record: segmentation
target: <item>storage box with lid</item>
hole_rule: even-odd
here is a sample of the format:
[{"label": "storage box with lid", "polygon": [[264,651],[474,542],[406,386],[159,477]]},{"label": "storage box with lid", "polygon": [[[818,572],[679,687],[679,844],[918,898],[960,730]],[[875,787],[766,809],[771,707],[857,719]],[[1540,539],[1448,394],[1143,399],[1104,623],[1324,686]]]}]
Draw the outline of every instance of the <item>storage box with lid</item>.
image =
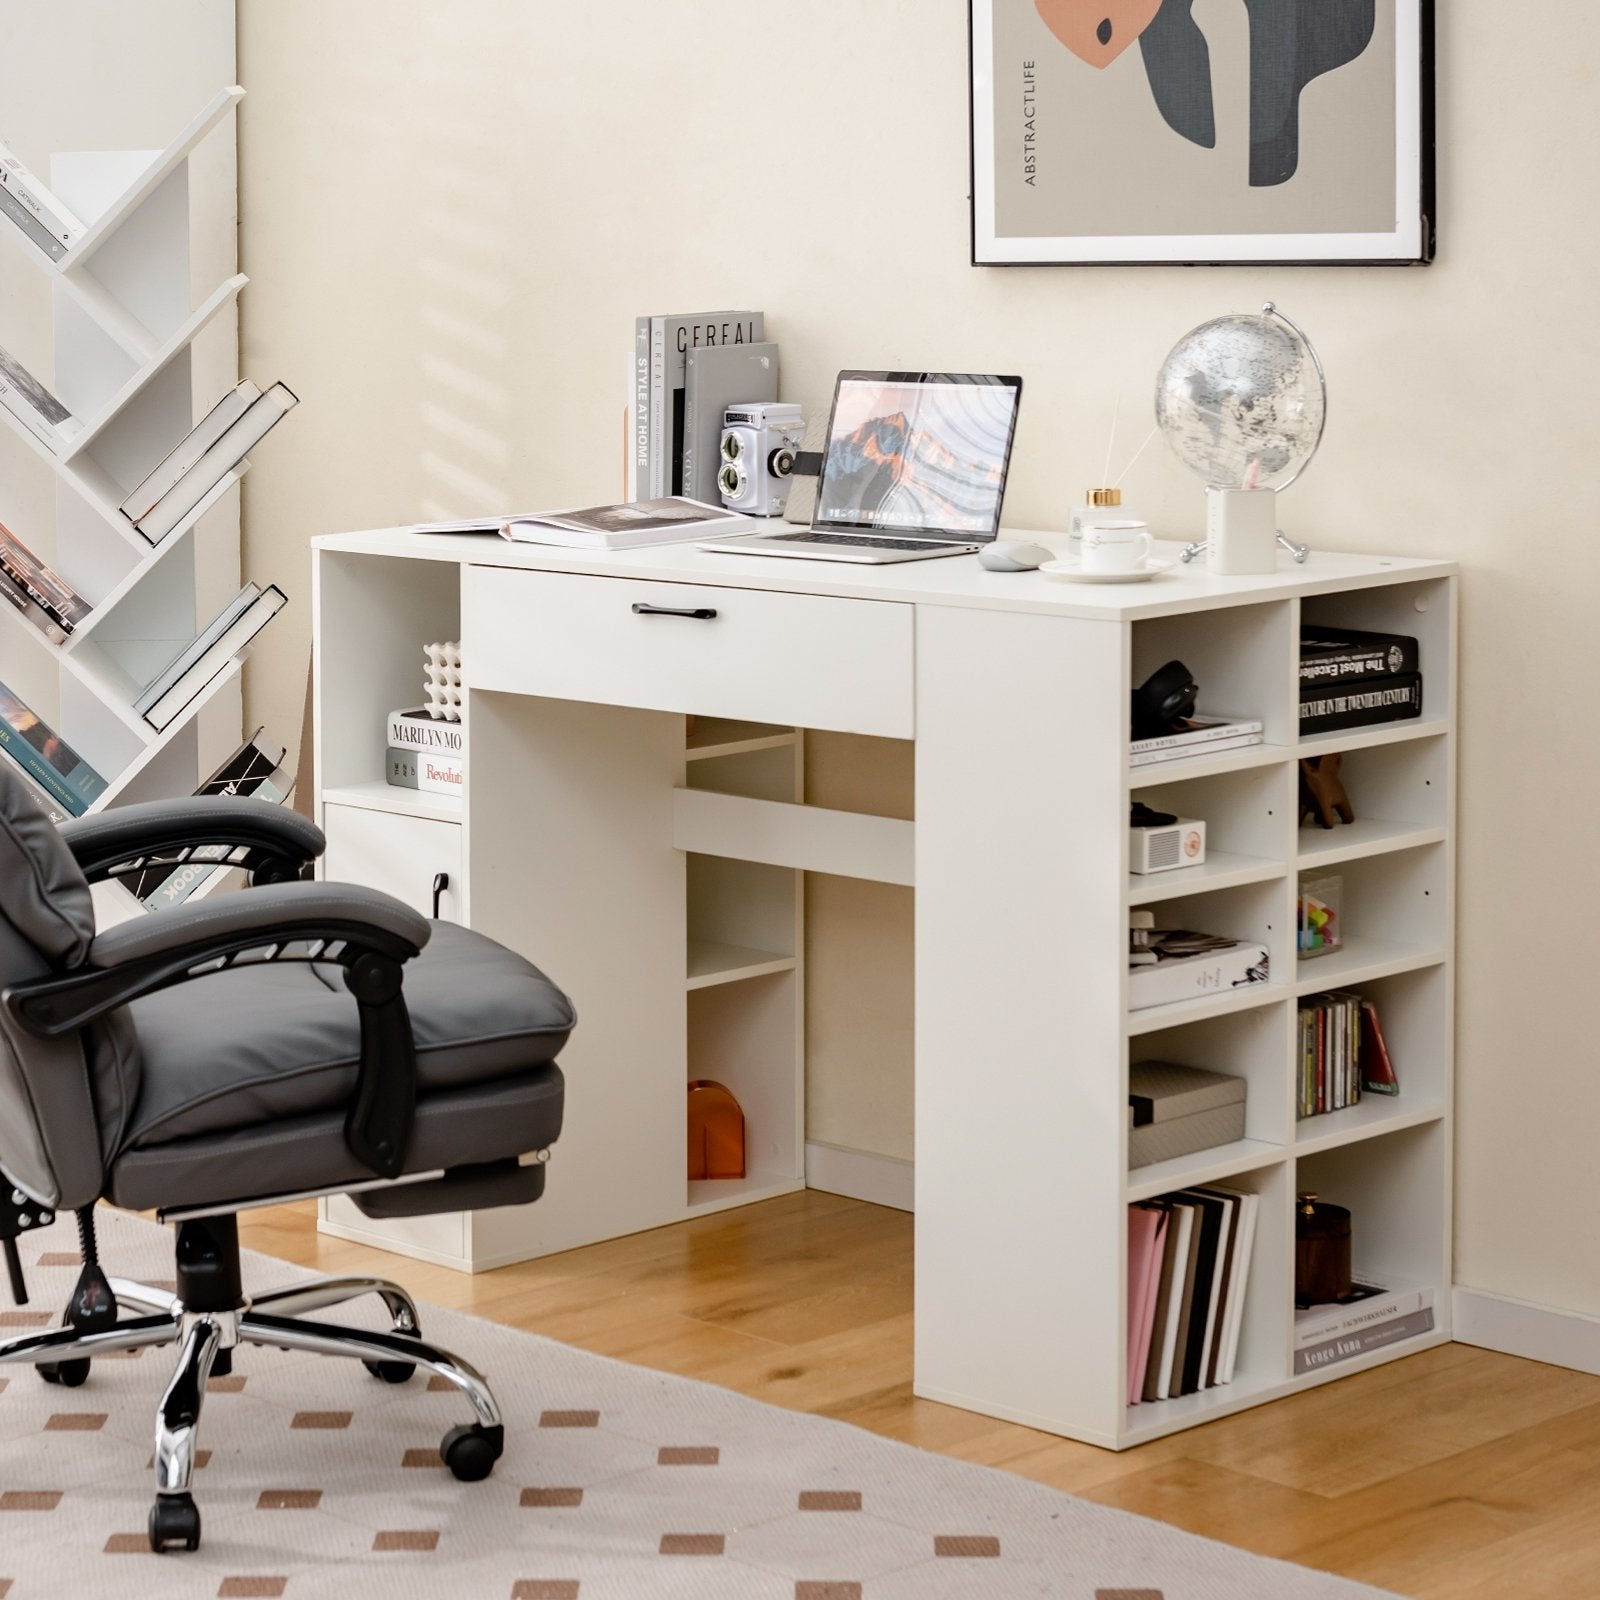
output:
[{"label": "storage box with lid", "polygon": [[1247,1082],[1242,1077],[1165,1061],[1142,1061],[1129,1066],[1129,1166],[1134,1169],[1244,1138]]}]

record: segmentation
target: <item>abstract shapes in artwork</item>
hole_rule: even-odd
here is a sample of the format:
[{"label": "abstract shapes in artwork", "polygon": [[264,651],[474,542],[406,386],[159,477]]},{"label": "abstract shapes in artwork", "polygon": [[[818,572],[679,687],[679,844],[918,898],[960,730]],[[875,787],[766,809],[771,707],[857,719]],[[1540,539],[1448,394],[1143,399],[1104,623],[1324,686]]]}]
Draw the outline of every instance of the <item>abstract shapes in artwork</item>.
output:
[{"label": "abstract shapes in artwork", "polygon": [[1038,13],[1049,29],[1064,46],[1091,67],[1104,69],[1138,39],[1161,7],[1162,0],[1034,0]]},{"label": "abstract shapes in artwork", "polygon": [[[1376,0],[1243,0],[1250,21],[1250,187],[1273,187],[1294,177],[1300,158],[1299,115],[1301,93],[1310,82],[1359,58],[1370,45],[1376,25]],[[1164,121],[1178,134],[1204,149],[1216,146],[1216,129],[1208,42],[1192,15],[1194,0],[1034,0],[1040,16],[1058,40],[1088,65],[1103,70],[1137,39],[1153,96]]]}]

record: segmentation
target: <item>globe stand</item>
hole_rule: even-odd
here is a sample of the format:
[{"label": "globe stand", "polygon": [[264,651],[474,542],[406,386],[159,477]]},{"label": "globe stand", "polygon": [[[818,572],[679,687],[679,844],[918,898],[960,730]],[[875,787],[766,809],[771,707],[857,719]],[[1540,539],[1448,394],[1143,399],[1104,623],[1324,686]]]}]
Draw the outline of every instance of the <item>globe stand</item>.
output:
[{"label": "globe stand", "polygon": [[[1279,529],[1274,535],[1276,545],[1289,553],[1297,564],[1305,564],[1310,552],[1309,545],[1297,544]],[[1181,563],[1188,564],[1209,550],[1210,540],[1199,540],[1186,545],[1179,553]]]}]

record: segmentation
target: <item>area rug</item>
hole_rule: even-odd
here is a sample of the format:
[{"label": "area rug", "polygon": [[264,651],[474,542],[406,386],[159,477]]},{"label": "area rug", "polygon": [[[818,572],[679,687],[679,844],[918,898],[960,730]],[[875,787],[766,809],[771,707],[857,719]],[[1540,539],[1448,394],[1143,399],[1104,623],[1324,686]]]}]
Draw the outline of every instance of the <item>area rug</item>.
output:
[{"label": "area rug", "polygon": [[[388,1387],[353,1362],[243,1347],[232,1375],[207,1391],[195,1488],[205,1530],[199,1552],[153,1556],[145,1539],[154,1408],[173,1365],[169,1347],[97,1363],[83,1388],[48,1386],[26,1367],[0,1366],[0,1600],[61,1600],[61,1596],[319,1600],[987,1600],[1374,1600],[1379,1590],[1239,1551],[1000,1472],[943,1458],[833,1421],[775,1408],[716,1387],[610,1360],[458,1313],[423,1307],[424,1335],[458,1352],[489,1376],[506,1417],[507,1451],[486,1483],[459,1485],[438,1460],[438,1439],[470,1411],[459,1396],[423,1379]],[[0,1336],[53,1323],[77,1275],[76,1236],[64,1222],[22,1241],[33,1301],[24,1311],[0,1310]],[[170,1233],[152,1224],[109,1213],[101,1223],[101,1256],[111,1274],[153,1282],[171,1279]],[[311,1275],[247,1251],[245,1284],[262,1289]],[[378,1304],[323,1314],[382,1327]]]}]

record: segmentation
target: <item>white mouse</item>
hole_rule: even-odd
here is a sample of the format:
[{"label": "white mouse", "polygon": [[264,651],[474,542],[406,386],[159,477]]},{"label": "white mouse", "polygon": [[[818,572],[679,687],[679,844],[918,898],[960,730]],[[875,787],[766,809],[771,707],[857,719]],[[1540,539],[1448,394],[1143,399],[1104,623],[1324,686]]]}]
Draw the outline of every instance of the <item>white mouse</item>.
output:
[{"label": "white mouse", "polygon": [[1041,564],[1055,558],[1054,552],[1040,545],[1024,541],[1007,540],[988,543],[978,553],[979,562],[986,569],[1002,572],[1019,572],[1037,569]]}]

